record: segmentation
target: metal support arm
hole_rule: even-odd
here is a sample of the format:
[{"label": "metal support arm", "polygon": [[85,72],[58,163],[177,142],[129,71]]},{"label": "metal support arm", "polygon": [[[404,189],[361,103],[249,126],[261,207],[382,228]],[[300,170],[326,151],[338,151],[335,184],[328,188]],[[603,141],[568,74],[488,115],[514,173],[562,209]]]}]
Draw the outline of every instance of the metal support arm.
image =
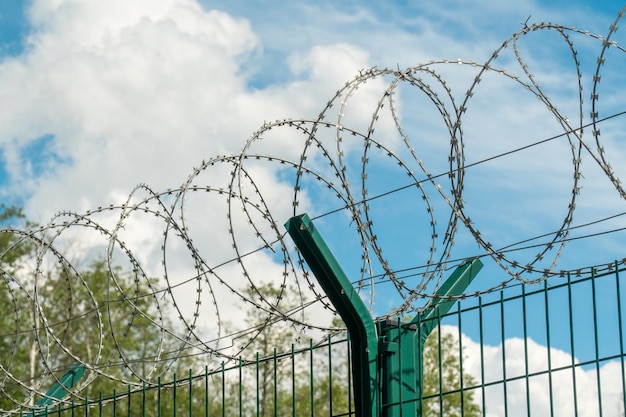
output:
[{"label": "metal support arm", "polygon": [[308,216],[304,214],[290,219],[285,226],[306,262],[347,327],[351,337],[352,361],[354,380],[355,401],[356,415],[366,417],[377,417],[379,400],[378,395],[377,359],[378,355],[378,340],[376,332],[376,327],[368,310],[330,250]]},{"label": "metal support arm", "polygon": [[409,323],[391,320],[374,322],[368,310],[309,217],[304,214],[290,219],[285,226],[307,264],[348,328],[351,339],[352,362],[356,415],[360,417],[379,417],[421,416],[421,406],[423,375],[423,352],[427,337],[439,324],[440,318],[448,312],[456,301],[455,297],[461,295],[482,267],[481,261],[476,258],[464,261],[440,287],[429,304]]}]

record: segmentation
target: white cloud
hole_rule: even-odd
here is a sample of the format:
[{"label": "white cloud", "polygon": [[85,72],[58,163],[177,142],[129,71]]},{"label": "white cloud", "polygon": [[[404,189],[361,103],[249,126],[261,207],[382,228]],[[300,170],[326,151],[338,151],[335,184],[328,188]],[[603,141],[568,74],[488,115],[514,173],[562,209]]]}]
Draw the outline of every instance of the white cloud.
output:
[{"label": "white cloud", "polygon": [[[481,379],[481,371],[484,371],[484,383],[489,385],[485,390],[485,408],[487,416],[504,416],[505,407],[503,361],[503,348],[506,353],[506,406],[509,416],[550,416],[550,400],[554,409],[554,415],[565,416],[599,416],[599,405],[601,400],[603,415],[619,417],[623,412],[622,395],[622,369],[619,361],[606,361],[599,364],[601,379],[601,396],[598,395],[597,371],[594,366],[580,366],[578,360],[565,351],[554,348],[549,349],[551,367],[548,366],[548,348],[528,338],[525,344],[522,338],[510,338],[498,346],[484,345],[482,351],[479,343],[463,335],[464,368],[480,385]],[[451,334],[458,341],[458,328],[451,326],[442,326],[442,332]],[[482,407],[480,390],[475,390],[474,401]],[[529,375],[528,382],[529,391],[526,390],[526,375]],[[576,405],[574,399],[574,377],[576,390]],[[526,409],[530,403],[530,412]],[[578,411],[575,415],[575,405]]]},{"label": "white cloud", "polygon": [[[308,6],[306,16],[336,23],[292,34],[308,37],[304,45],[286,38],[289,47],[263,44],[254,22],[235,18],[224,12],[205,10],[194,0],[109,1],[41,0],[33,2],[29,13],[33,30],[23,55],[0,62],[0,97],[5,97],[0,116],[0,140],[13,183],[5,193],[25,193],[28,216],[45,223],[56,210],[84,211],[103,205],[122,203],[136,184],[144,182],[157,192],[180,186],[202,160],[239,150],[264,121],[294,117],[315,118],[335,91],[372,63],[411,65],[434,58],[484,59],[503,41],[491,32],[483,36],[481,30],[498,19],[486,17],[478,28],[464,13],[452,12],[437,22],[403,15],[403,28],[361,9],[355,19],[368,24],[354,30],[348,13],[329,14],[334,8]],[[484,83],[478,93],[483,101],[473,99],[465,128],[467,153],[478,158],[499,151],[516,147],[509,135],[540,139],[546,130],[542,115],[517,96],[502,98],[502,83]],[[183,213],[190,234],[210,268],[237,257],[230,238],[226,197],[188,192],[183,212],[178,205],[172,216],[178,221]],[[162,235],[167,222],[135,212],[119,234],[150,273],[161,277]],[[417,147],[433,137],[447,147],[418,151],[427,164],[448,159],[446,128],[433,135],[432,125],[442,122],[436,112],[426,113],[423,106],[411,107],[403,90],[399,104]],[[556,149],[546,158],[546,152],[535,154],[532,164],[520,156],[511,176],[524,175],[531,203],[541,212],[552,202],[549,186],[554,185],[552,156],[564,157]],[[254,179],[279,226],[291,213],[292,186],[276,168],[245,161],[245,167],[254,170]],[[349,98],[344,121],[364,133],[386,83],[376,79]],[[251,151],[298,160],[306,135],[287,129],[273,129],[251,145]],[[165,248],[171,282],[182,282],[195,276],[188,247],[172,233]],[[282,58],[271,66],[290,75],[286,80],[256,87],[250,74],[268,47],[285,48]],[[44,175],[33,177],[24,148],[45,135],[53,136],[49,151],[55,156]],[[238,205],[231,219],[241,252],[258,248],[260,240]],[[492,204],[506,197],[494,186],[489,200],[479,195],[495,214],[486,220],[495,229],[502,228],[493,219],[516,222],[528,229],[516,216],[517,205]],[[258,282],[283,273],[270,251],[243,260]],[[228,190],[232,164],[222,162],[206,170],[194,184]],[[441,73],[451,79],[455,101],[463,96],[477,69],[459,75],[448,65]],[[393,235],[394,246],[383,248],[409,264],[424,245],[402,239],[403,248],[396,248],[398,239]],[[223,283],[215,282],[214,290],[220,311],[230,314],[239,301]],[[195,281],[176,290],[186,317],[194,313]],[[516,180],[496,167],[487,175],[473,179],[482,185],[491,179],[507,186]],[[397,146],[399,137],[390,135],[390,117],[380,120],[377,137]],[[223,275],[239,286],[245,285],[240,266],[226,267]],[[313,209],[335,200],[318,201],[303,193],[300,209]],[[84,254],[95,242],[106,243],[102,236],[68,236],[87,245]],[[517,31],[520,18],[516,8],[501,11]],[[400,217],[385,209],[382,217],[396,221],[404,231],[411,230]],[[334,152],[335,132],[330,130],[319,137]],[[275,41],[289,31],[271,21]],[[561,66],[546,68],[545,79],[553,81]],[[244,188],[255,203],[261,202],[246,179]],[[411,227],[420,222],[431,218],[411,212]],[[352,174],[355,195],[359,193],[360,170]],[[535,200],[538,183],[547,190],[541,201]],[[209,298],[202,307],[207,315],[215,314]],[[520,349],[517,341],[508,341],[507,351]],[[101,220],[112,225],[119,212]],[[360,139],[349,143],[347,149],[358,149]],[[327,116],[337,120],[338,104]],[[474,16],[484,14],[485,9],[473,7]],[[505,186],[509,197],[520,190]],[[271,235],[267,222],[261,222],[263,231]],[[309,160],[310,167],[319,168],[318,161]],[[385,207],[405,204],[397,199]],[[378,178],[389,189],[391,180]],[[209,333],[215,328],[208,324],[202,331]],[[488,352],[497,359],[498,347]],[[238,310],[232,316],[239,319],[244,310]],[[439,225],[445,228],[446,218],[441,216]],[[294,17],[282,14],[283,23]],[[532,363],[542,364],[541,354]]]}]

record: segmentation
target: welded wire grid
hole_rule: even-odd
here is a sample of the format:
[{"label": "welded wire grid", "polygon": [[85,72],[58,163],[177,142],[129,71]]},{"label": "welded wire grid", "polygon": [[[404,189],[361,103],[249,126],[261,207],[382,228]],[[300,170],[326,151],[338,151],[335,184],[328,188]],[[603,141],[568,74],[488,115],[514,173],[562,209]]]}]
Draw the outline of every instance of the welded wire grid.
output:
[{"label": "welded wire grid", "polygon": [[[436,364],[426,361],[422,396],[402,398],[402,402],[420,401],[423,416],[453,415],[464,416],[622,416],[625,410],[626,374],[624,370],[624,342],[623,305],[626,294],[624,268],[598,275],[594,272],[580,276],[569,274],[549,284],[531,285],[525,284],[459,302],[454,310],[442,317],[436,331],[430,336],[435,342],[425,356],[436,359]],[[342,334],[323,343],[298,349],[292,345],[251,361],[240,358],[233,364],[222,363],[218,369],[193,370],[166,380],[112,393],[101,393],[72,404],[59,404],[36,411],[36,415],[149,416],[193,416],[354,415],[349,340]],[[380,403],[379,415],[400,415],[391,411],[400,404]]]},{"label": "welded wire grid", "polygon": [[[461,297],[492,293],[521,283],[534,284],[570,275],[586,265],[558,264],[575,229],[619,219],[623,212],[581,224],[572,223],[583,180],[581,165],[584,159],[601,171],[623,202],[626,192],[610,164],[599,130],[625,113],[619,109],[607,114],[599,112],[602,97],[616,98],[607,91],[600,95],[602,76],[612,74],[611,61],[623,56],[624,48],[615,38],[625,13],[622,9],[605,36],[551,23],[529,23],[500,45],[486,61],[438,60],[403,69],[365,69],[339,89],[323,108],[317,118],[268,122],[252,135],[239,154],[213,157],[202,162],[179,188],[157,191],[142,183],[134,189],[125,202],[78,213],[62,212],[35,230],[3,229],[19,239],[1,255],[5,258],[31,244],[36,248],[28,274],[2,269],[2,291],[7,291],[17,321],[25,320],[0,332],[3,338],[12,340],[12,352],[0,359],[0,390],[15,403],[15,410],[30,404],[67,370],[60,365],[68,362],[84,364],[89,374],[67,401],[86,401],[85,390],[95,377],[109,378],[134,388],[153,387],[180,357],[203,354],[207,361],[235,366],[243,354],[248,363],[252,355],[245,350],[265,326],[287,321],[305,341],[310,334],[325,334],[333,326],[313,320],[307,312],[319,307],[332,310],[281,226],[289,216],[311,208],[311,217],[323,224],[339,217],[337,233],[346,242],[358,242],[357,250],[348,254],[359,260],[354,284],[373,307],[381,284],[390,283],[397,302],[380,315],[408,314],[422,307],[418,301],[429,300],[442,279],[462,259],[454,254],[457,233],[465,233],[475,244],[472,254],[499,266],[502,279]],[[498,249],[470,218],[464,191],[469,185],[465,179],[471,170],[503,157],[557,141],[566,141],[571,165],[567,203],[557,228]],[[509,82],[543,107],[562,132],[468,162],[463,127],[472,120],[470,110],[486,79]],[[567,118],[553,103],[524,58],[522,41],[537,33],[557,34],[575,73],[576,118]],[[385,249],[381,237],[389,225],[381,223],[377,203],[410,189],[419,205],[413,206],[402,201],[397,206],[417,211],[407,221],[420,226],[428,240],[413,266],[389,262],[396,248]],[[409,134],[411,119],[403,118],[397,97],[400,93],[405,97],[418,96],[429,102],[447,142],[442,163],[433,172],[421,154],[423,143]],[[71,240],[100,243],[107,273],[107,300],[97,300],[92,282],[63,250]],[[147,357],[139,358],[125,352],[125,342],[137,319],[146,320],[160,335]],[[77,323],[88,325],[97,336],[88,359],[71,350],[67,342],[69,328]],[[67,289],[63,302],[69,312],[62,318],[50,316],[53,309],[44,280],[53,270]],[[14,358],[25,345],[34,350],[45,372],[36,379],[17,373]],[[257,311],[259,319],[256,326],[226,327],[233,305],[239,311]],[[591,67],[575,48],[574,37],[597,45]],[[112,312],[120,301],[131,306],[132,317],[117,323]],[[613,261],[598,253],[595,274],[614,269]],[[449,74],[460,67],[472,76],[464,84]],[[132,273],[132,285],[121,284],[118,266]],[[160,268],[140,248],[156,247]],[[277,294],[264,292],[262,285],[270,280],[279,290]],[[139,239],[133,234],[143,227],[152,233]],[[295,307],[286,303],[287,292],[299,301]],[[597,334],[598,351],[604,344],[605,332]],[[77,288],[86,288],[86,295],[76,300]],[[4,386],[22,387],[19,395]],[[525,242],[530,242],[519,257],[518,248]],[[601,233],[620,232],[616,226]],[[483,381],[488,386],[508,385]],[[294,152],[294,140],[302,145]],[[19,312],[30,311],[27,320]],[[522,383],[534,376],[521,376]],[[502,335],[510,328],[502,324]],[[120,377],[119,368],[129,370]]]}]

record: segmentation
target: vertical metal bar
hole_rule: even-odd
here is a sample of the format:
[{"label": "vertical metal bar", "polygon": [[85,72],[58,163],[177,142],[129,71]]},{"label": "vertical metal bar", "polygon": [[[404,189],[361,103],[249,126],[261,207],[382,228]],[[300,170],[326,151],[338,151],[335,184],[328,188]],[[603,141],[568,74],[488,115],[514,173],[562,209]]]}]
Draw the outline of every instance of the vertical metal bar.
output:
[{"label": "vertical metal bar", "polygon": [[85,417],[88,417],[88,408],[89,408],[88,406],[89,402],[87,394],[85,397]]},{"label": "vertical metal bar", "polygon": [[239,359],[238,370],[239,376],[238,374],[239,382],[239,400],[238,398],[239,404],[239,416],[242,417],[243,413],[243,390],[242,369],[242,358],[240,355]]},{"label": "vertical metal bar", "polygon": [[[404,338],[403,335],[403,330],[402,330],[400,317],[398,317],[396,323],[398,331],[398,369],[401,373],[403,369],[403,362],[402,353],[403,349],[402,342]],[[403,393],[404,389],[401,387],[398,393],[399,405],[398,403],[399,409],[399,417],[403,417]],[[402,384],[402,377],[400,374],[400,382],[402,386]]]},{"label": "vertical metal bar", "polygon": [[209,391],[208,370],[208,365],[205,365],[205,372],[204,376],[205,386],[205,417],[209,417]]},{"label": "vertical metal bar", "polygon": [[222,399],[222,417],[225,417],[226,413],[226,403],[225,399],[226,399],[225,391],[226,387],[225,378],[225,365],[224,361],[222,361],[221,366],[221,375],[222,387],[221,391]]},{"label": "vertical metal bar", "polygon": [[261,416],[260,415],[260,366],[259,357],[259,353],[257,350],[256,354],[256,358],[255,362],[256,366],[256,413],[257,417]]},{"label": "vertical metal bar", "polygon": [[550,321],[549,318],[549,303],[548,280],[544,280],[544,300],[546,324],[547,357],[548,363],[549,394],[550,412],[550,417],[554,417],[554,406],[553,383],[552,366],[551,343]]},{"label": "vertical metal bar", "polygon": [[131,417],[131,388],[130,383],[127,387],[127,416],[130,417]]},{"label": "vertical metal bar", "polygon": [[157,417],[161,417],[162,410],[161,409],[161,378],[159,375],[157,378]]},{"label": "vertical metal bar", "polygon": [[531,417],[530,390],[530,383],[528,353],[528,338],[527,323],[526,288],[526,284],[522,283],[522,318],[523,326],[524,348],[524,363],[525,377],[524,375],[525,382],[526,398],[527,416]]},{"label": "vertical metal bar", "polygon": [[482,411],[483,417],[486,417],[486,383],[485,379],[484,346],[483,309],[482,300],[482,296],[479,296],[478,300],[479,316],[479,332],[480,348],[481,380],[481,399]]},{"label": "vertical metal bar", "polygon": [[292,393],[292,416],[296,416],[296,384],[295,361],[295,347],[293,343],[291,345],[291,353],[290,357],[291,363],[292,387],[291,385]]},{"label": "vertical metal bar", "polygon": [[146,417],[146,383],[144,379],[142,386],[142,417]]},{"label": "vertical metal bar", "polygon": [[333,413],[333,380],[332,357],[332,335],[329,334],[328,339],[328,378],[329,378],[328,382],[329,398],[329,413],[332,417]]},{"label": "vertical metal bar", "polygon": [[504,407],[504,415],[507,416],[508,414],[508,396],[507,383],[506,360],[506,342],[505,327],[504,323],[505,319],[504,308],[504,296],[503,291],[500,291],[500,305],[501,327],[502,353],[502,359],[503,381],[503,391],[504,397],[503,401]]},{"label": "vertical metal bar", "polygon": [[277,349],[278,348],[274,347],[273,352],[273,382],[274,380],[273,394],[274,402],[273,400],[274,416],[278,416],[278,392],[277,365]]},{"label": "vertical metal bar", "polygon": [[596,377],[597,383],[598,401],[598,405],[599,417],[602,417],[603,413],[602,400],[601,374],[600,373],[599,348],[598,323],[597,313],[596,290],[596,283],[595,268],[592,268],[591,272],[592,298],[593,317],[594,335],[595,355]]},{"label": "vertical metal bar", "polygon": [[[423,402],[424,390],[422,385],[418,385],[418,396],[417,410],[417,416],[420,417],[424,415],[423,408]],[[423,341],[422,334],[424,330],[421,320],[422,319],[421,314],[417,314],[415,323],[417,327],[416,329],[417,335],[417,341]],[[423,370],[424,360],[423,356],[418,357],[419,363],[419,369],[417,370],[418,374],[423,375]]]},{"label": "vertical metal bar", "polygon": [[457,303],[457,318],[458,324],[459,358],[460,392],[461,398],[460,396],[461,416],[465,416],[465,400],[464,383],[463,360],[463,354],[462,331],[462,326],[461,303],[461,299]]},{"label": "vertical metal bar", "polygon": [[[99,410],[99,417],[102,417],[102,410],[103,406],[102,401],[102,392],[99,392],[99,398],[98,402]],[[59,417],[60,415],[60,406],[61,404],[59,402]]]},{"label": "vertical metal bar", "polygon": [[311,338],[309,345],[310,373],[310,391],[311,413],[311,417],[314,417],[315,413],[315,394],[314,376],[313,355],[313,343]]},{"label": "vertical metal bar", "polygon": [[[443,417],[443,378],[442,355],[442,351],[441,340],[442,336],[441,334],[440,317],[437,317],[437,331],[438,345],[437,343],[438,349],[438,372],[439,380],[438,378],[439,384],[439,416]],[[439,311],[437,311],[437,315],[439,316]]]},{"label": "vertical metal bar", "polygon": [[173,375],[173,416],[176,417],[177,413],[177,376],[175,372]]},{"label": "vertical metal bar", "polygon": [[192,417],[192,408],[193,410],[192,403],[192,371],[193,370],[189,369],[189,409],[188,414],[189,412],[189,417]]},{"label": "vertical metal bar", "polygon": [[[113,391],[113,417],[117,417],[117,394],[115,388]],[[74,417],[74,403],[72,400],[72,413],[71,417]]]},{"label": "vertical metal bar", "polygon": [[347,353],[348,367],[348,414],[351,415],[353,414],[352,404],[353,406],[353,397],[352,388],[354,384],[352,380],[353,378],[352,371],[352,367],[349,365],[352,364],[351,352],[352,350],[350,344],[351,344],[350,337],[350,333],[351,332],[347,331],[346,338]]},{"label": "vertical metal bar", "polygon": [[571,359],[572,379],[573,385],[574,407],[574,415],[578,416],[577,386],[576,375],[575,348],[574,322],[573,318],[572,293],[572,288],[571,275],[568,271],[567,276],[568,302],[570,337]]},{"label": "vertical metal bar", "polygon": [[[617,260],[614,265],[615,269],[616,296],[617,298],[617,307],[619,335],[620,355],[623,359],[624,355],[624,336],[623,332],[621,298],[621,293],[620,289],[618,264]],[[626,411],[623,406],[626,406],[626,376],[624,360],[619,361],[621,365],[622,395],[622,415]]]}]

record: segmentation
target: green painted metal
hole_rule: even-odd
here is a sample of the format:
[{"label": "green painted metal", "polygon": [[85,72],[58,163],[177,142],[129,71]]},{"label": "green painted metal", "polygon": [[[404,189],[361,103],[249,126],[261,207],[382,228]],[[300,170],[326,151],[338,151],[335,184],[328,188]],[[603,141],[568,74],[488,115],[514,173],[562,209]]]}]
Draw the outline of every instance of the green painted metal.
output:
[{"label": "green painted metal", "polygon": [[410,323],[388,320],[375,323],[364,304],[308,215],[304,214],[290,219],[285,226],[313,273],[346,324],[353,340],[353,365],[356,408],[357,415],[375,417],[380,414],[386,417],[413,416],[420,415],[421,388],[423,371],[422,357],[426,339],[439,322],[439,318],[447,313],[483,266],[482,262],[476,258],[463,262],[437,291],[430,304]]},{"label": "green painted metal", "polygon": [[[395,352],[386,358],[402,365],[409,359],[407,347],[412,343],[419,346],[423,330],[439,319],[446,329],[438,332],[439,363],[433,362],[429,388],[419,395],[400,390],[396,402],[385,402],[381,414],[415,417],[406,412],[410,404],[422,404],[424,416],[453,415],[471,417],[490,415],[576,415],[575,411],[590,409],[597,415],[622,415],[626,405],[626,346],[626,332],[622,299],[626,296],[626,287],[623,283],[626,260],[607,273],[558,277],[554,277],[540,285],[521,285],[457,302],[447,313],[438,308],[430,317],[425,312],[410,323],[392,319],[390,332],[397,332],[397,344],[389,343],[389,334],[381,334],[380,355]],[[151,416],[235,416],[242,413],[242,397],[246,415],[271,416],[311,416],[356,417],[353,393],[348,385],[354,376],[350,366],[352,355],[346,335],[342,334],[318,345],[283,346],[272,354],[252,360],[211,363],[195,376],[177,368],[179,377],[162,384],[161,379],[100,394],[96,392],[80,400],[77,396],[41,409],[25,410],[22,416],[88,417]],[[438,372],[454,372],[462,376],[465,336],[481,345],[467,354],[473,362],[480,361],[480,371],[459,380],[443,382]],[[595,372],[588,380],[583,372],[596,371],[600,365],[602,374],[616,371],[612,386],[597,384]],[[532,339],[541,340],[547,354],[545,365],[532,361]],[[265,383],[269,408],[261,412],[254,394]],[[446,334],[457,338],[458,349],[451,349],[452,355],[442,360]],[[260,381],[257,371],[261,366],[271,368],[280,379]],[[563,350],[571,355],[571,362],[551,358],[551,348],[556,354]],[[501,345],[502,353],[486,355],[494,345]],[[547,389],[537,394],[536,385]],[[509,366],[516,359],[521,367]],[[507,344],[513,338],[518,339],[517,344]],[[438,296],[440,303],[450,301]],[[308,407],[315,400],[315,410]],[[584,391],[590,387],[593,395]],[[382,356],[379,371],[383,369]],[[399,337],[405,333],[412,337]]]},{"label": "green painted metal", "polygon": [[189,400],[188,413],[189,417],[192,417],[193,413],[193,393],[192,386],[193,378],[193,374],[191,369],[189,369],[189,374],[188,379],[189,377],[188,389],[189,387],[188,396]]},{"label": "green painted metal", "polygon": [[[208,366],[205,365],[204,378],[204,413],[205,417],[209,417],[209,389]],[[159,417],[160,417],[160,407],[159,409]],[[258,355],[257,353],[257,357],[258,359]],[[258,365],[257,368],[258,370]]]},{"label": "green painted metal", "polygon": [[[296,414],[296,407],[297,403],[296,396],[296,383],[295,378],[292,378],[292,382],[291,386],[292,392],[292,404],[291,402],[292,410],[292,415],[295,416]],[[295,346],[292,342],[291,347],[291,351],[290,358],[292,376],[296,374],[295,361]]]},{"label": "green painted metal", "polygon": [[313,342],[311,339],[309,342],[309,356],[310,378],[310,391],[311,417],[315,417],[315,383],[313,367],[314,367],[313,350]]},{"label": "green painted metal", "polygon": [[306,262],[346,325],[351,336],[352,342],[352,366],[356,414],[361,417],[377,417],[379,408],[377,356],[378,358],[378,338],[374,322],[367,308],[356,291],[352,286],[348,278],[308,215],[304,214],[299,216],[292,217],[285,226]]},{"label": "green painted metal", "polygon": [[506,351],[506,343],[503,342],[506,340],[505,329],[505,312],[504,294],[502,291],[500,294],[500,323],[502,346],[501,353],[502,363],[503,385],[503,407],[505,415],[508,415],[508,401],[509,397],[508,392],[508,384],[507,371],[506,360],[507,356]]},{"label": "green painted metal", "polygon": [[[34,408],[37,409],[47,407],[57,402],[67,396],[70,392],[78,383],[85,373],[85,367],[81,364],[74,364],[46,393],[41,399],[37,401]],[[36,415],[41,415],[41,413],[37,414],[33,411],[27,415],[31,416]]]},{"label": "green painted metal", "polygon": [[578,391],[576,371],[576,355],[575,344],[573,312],[572,293],[572,281],[571,274],[568,272],[567,277],[568,305],[569,321],[570,340],[571,362],[572,380],[574,413],[577,417],[579,415],[578,402]]},{"label": "green painted metal", "polygon": [[[175,372],[173,375],[173,388],[172,392],[173,402],[173,416],[176,417],[177,413],[177,385],[178,387],[177,379],[177,375]],[[129,407],[129,416],[130,414],[130,405]],[[130,399],[130,394],[129,397]]]},{"label": "green painted metal", "polygon": [[422,383],[423,377],[423,355],[425,343],[429,335],[439,324],[440,318],[447,314],[456,301],[456,297],[462,294],[483,266],[482,262],[475,258],[463,262],[441,286],[432,299],[431,303],[411,321],[407,323],[396,320],[386,320],[377,323],[380,336],[382,395],[382,415],[386,417],[412,416],[421,415]]},{"label": "green painted metal", "polygon": [[157,379],[157,417],[161,417],[161,380],[160,375]]},{"label": "green painted metal", "polygon": [[[452,274],[440,287],[437,291],[431,302],[420,315],[419,320],[422,324],[422,329],[427,332],[422,334],[422,341],[425,342],[428,336],[438,324],[437,318],[446,315],[454,305],[458,297],[464,292],[467,287],[482,268],[483,265],[479,258],[473,258],[463,261]],[[413,323],[417,323],[418,317],[413,320]]]}]

